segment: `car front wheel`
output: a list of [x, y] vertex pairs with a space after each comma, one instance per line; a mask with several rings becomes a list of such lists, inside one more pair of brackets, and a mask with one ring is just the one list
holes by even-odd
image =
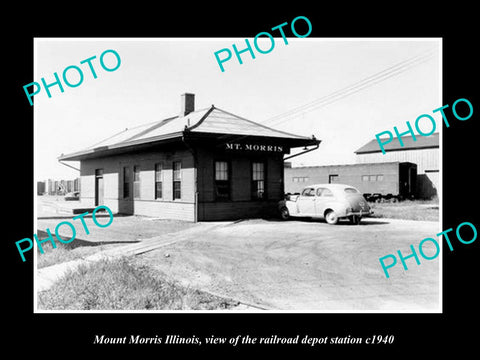
[[280, 215], [283, 220], [288, 220], [290, 217], [288, 209], [286, 207], [282, 207], [280, 210]]
[[329, 210], [325, 215], [325, 219], [327, 223], [333, 225], [337, 224], [338, 220], [338, 217], [334, 210]]

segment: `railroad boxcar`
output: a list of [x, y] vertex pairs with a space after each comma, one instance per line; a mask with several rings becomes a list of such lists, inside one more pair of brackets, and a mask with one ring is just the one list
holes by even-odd
[[366, 198], [371, 200], [379, 198], [395, 198], [402, 199], [414, 197], [416, 188], [417, 168], [416, 164], [408, 162], [385, 162], [383, 163], [369, 163], [338, 165], [312, 166], [300, 167], [285, 167], [284, 172], [285, 192], [291, 194], [298, 193], [307, 185], [319, 183], [339, 183], [351, 185], [359, 190]]

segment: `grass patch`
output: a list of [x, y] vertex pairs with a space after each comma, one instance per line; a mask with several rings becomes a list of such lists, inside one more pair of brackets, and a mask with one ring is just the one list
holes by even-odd
[[[37, 267], [38, 269], [65, 262], [82, 258], [113, 247], [127, 245], [133, 241], [115, 243], [87, 241], [79, 239], [76, 239], [69, 243], [63, 243], [57, 240], [53, 234], [56, 246], [54, 249], [50, 240], [42, 244], [43, 254], [42, 254], [37, 246]], [[48, 234], [44, 231], [40, 230], [36, 232], [39, 239], [40, 240], [46, 239]], [[68, 241], [69, 238], [61, 236], [63, 240]]]
[[235, 307], [239, 303], [203, 292], [187, 288], [166, 280], [150, 267], [133, 263], [130, 258], [125, 257], [112, 260], [102, 260], [86, 265], [82, 265], [75, 271], [70, 271], [49, 289], [38, 293], [38, 308], [49, 310], [205, 310], [228, 309]]
[[389, 218], [411, 220], [434, 221], [439, 221], [439, 205], [438, 200], [406, 200], [401, 202], [391, 203], [387, 202], [379, 203], [371, 203], [370, 206], [374, 212], [373, 217], [378, 218]]
[[[196, 223], [174, 220], [166, 220], [137, 216], [126, 216], [116, 215], [113, 225], [107, 228], [99, 229], [88, 220], [88, 228], [92, 230], [90, 235], [83, 234], [79, 236], [84, 238], [75, 238], [72, 242], [65, 244], [57, 240], [54, 231], [51, 230], [57, 248], [52, 248], [51, 241], [47, 241], [42, 244], [44, 252], [42, 255], [37, 249], [37, 267], [40, 268], [88, 256], [100, 251], [110, 249], [114, 247], [126, 245], [157, 236], [170, 234], [188, 229], [200, 225]], [[48, 228], [53, 230], [61, 219], [38, 219], [39, 227], [37, 233], [39, 240], [47, 239], [48, 235], [44, 230]], [[61, 236], [62, 239], [66, 241], [70, 240], [70, 236]], [[102, 241], [96, 241], [96, 239], [102, 239]], [[81, 225], [77, 224], [75, 225], [81, 227]]]

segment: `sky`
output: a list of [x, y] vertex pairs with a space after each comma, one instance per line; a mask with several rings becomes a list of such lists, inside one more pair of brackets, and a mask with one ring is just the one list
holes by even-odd
[[[126, 38], [85, 38], [35, 38], [34, 81], [40, 83], [43, 77], [47, 84], [54, 81], [54, 71], [61, 77], [66, 66], [74, 65], [82, 68], [84, 80], [77, 88], [64, 85], [64, 93], [56, 86], [52, 86], [50, 99], [43, 88], [34, 98], [35, 160], [35, 174], [38, 181], [49, 179], [72, 179], [78, 176], [78, 172], [59, 163], [58, 156], [81, 150], [127, 128], [177, 115], [180, 110], [180, 95], [186, 92], [195, 93], [195, 109], [206, 108], [213, 104], [219, 108], [256, 122], [278, 129], [305, 136], [313, 135], [322, 141], [318, 150], [291, 159], [294, 166], [355, 163], [355, 151], [374, 138], [376, 134], [386, 130], [393, 131], [393, 126], [406, 130], [406, 120], [413, 125], [420, 114], [430, 114], [441, 124], [440, 113], [432, 114], [432, 110], [442, 106], [441, 89], [441, 38], [348, 38], [288, 38], [287, 46], [281, 37], [276, 39], [272, 52], [261, 54], [253, 48], [256, 58], [252, 59], [248, 52], [242, 54], [243, 65], [234, 56], [223, 64], [225, 71], [221, 72], [214, 55], [216, 51], [236, 45], [239, 50], [245, 48], [245, 38]], [[115, 50], [122, 59], [118, 70], [108, 72], [102, 69], [99, 62], [100, 54], [109, 49]], [[403, 68], [387, 77], [371, 77], [407, 60], [424, 54], [434, 54]], [[344, 96], [327, 98], [335, 101], [322, 104], [321, 99], [358, 83], [364, 79], [379, 79], [374, 83], [369, 81], [355, 92], [343, 92]], [[318, 106], [297, 112], [293, 117], [278, 117], [292, 110], [312, 102]], [[98, 78], [94, 79], [88, 65], [79, 62], [96, 55], [92, 62]], [[105, 54], [106, 67], [115, 67], [116, 61], [112, 54]], [[79, 81], [73, 69], [68, 72], [71, 83]], [[260, 48], [269, 49], [270, 41], [259, 41]], [[79, 162], [67, 162], [72, 166], [79, 167]], [[430, 128], [425, 124], [424, 133]]]

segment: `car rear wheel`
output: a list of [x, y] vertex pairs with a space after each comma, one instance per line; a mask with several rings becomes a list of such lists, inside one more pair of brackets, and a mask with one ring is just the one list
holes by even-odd
[[327, 223], [333, 225], [337, 224], [338, 220], [338, 217], [334, 210], [329, 210], [325, 215], [325, 219]]
[[286, 207], [282, 207], [280, 210], [280, 215], [283, 220], [288, 220], [290, 217], [288, 209]]
[[353, 215], [349, 217], [350, 222], [354, 225], [356, 225], [360, 224], [360, 222], [362, 218], [362, 217], [357, 215]]

